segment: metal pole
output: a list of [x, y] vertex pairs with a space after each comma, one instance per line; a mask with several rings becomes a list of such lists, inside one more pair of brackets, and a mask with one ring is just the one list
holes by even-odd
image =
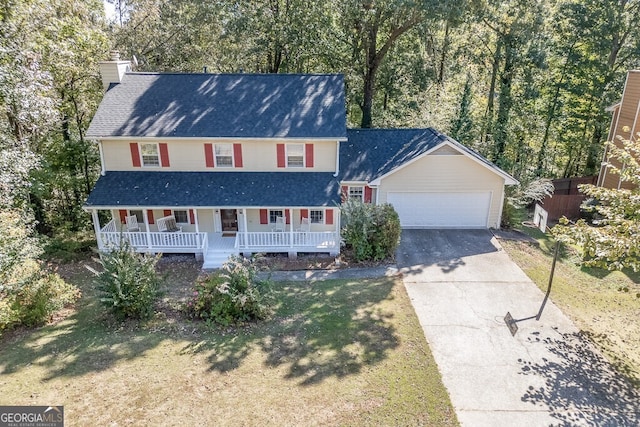
[[550, 294], [553, 280], [554, 276], [555, 268], [559, 252], [560, 242], [561, 241], [557, 240], [556, 241], [554, 252], [554, 256], [551, 269], [548, 285], [548, 289], [547, 290], [541, 306], [537, 315], [536, 316], [536, 321], [539, 321], [545, 306]]

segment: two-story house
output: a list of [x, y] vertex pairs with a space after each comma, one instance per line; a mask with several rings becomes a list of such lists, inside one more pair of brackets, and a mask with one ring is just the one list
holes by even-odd
[[[622, 148], [623, 144], [619, 138], [636, 140], [640, 131], [640, 70], [629, 70], [620, 102], [606, 109], [613, 114], [607, 140], [614, 143], [617, 147]], [[597, 185], [608, 188], [632, 188], [632, 184], [621, 179], [620, 175], [607, 166], [609, 163], [619, 169], [625, 167], [615, 158], [611, 157], [608, 146], [604, 153], [600, 171], [598, 176]]]
[[[403, 227], [499, 227], [505, 186], [517, 181], [478, 154], [432, 129], [383, 130], [347, 130], [343, 76], [334, 74], [183, 74], [129, 73], [128, 62], [115, 58], [100, 64], [106, 93], [86, 134], [98, 143], [103, 170], [84, 207], [92, 213], [99, 249], [127, 240], [138, 252], [193, 253], [204, 259], [204, 268], [218, 267], [230, 254], [263, 252], [306, 253], [321, 252], [336, 254], [340, 251], [340, 203], [345, 197], [359, 198], [368, 203], [392, 203], [399, 213]], [[100, 223], [101, 211], [110, 219], [104, 224]]]

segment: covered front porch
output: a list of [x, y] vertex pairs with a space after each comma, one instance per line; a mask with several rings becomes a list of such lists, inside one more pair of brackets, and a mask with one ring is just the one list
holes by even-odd
[[106, 209], [110, 218], [105, 225], [101, 225], [99, 209], [91, 209], [99, 250], [105, 251], [126, 241], [135, 251], [145, 253], [192, 253], [203, 262], [203, 268], [218, 268], [230, 255], [262, 253], [286, 253], [290, 256], [295, 256], [299, 253], [327, 253], [336, 256], [340, 250], [339, 208], [214, 208], [191, 207], [166, 209], [157, 207], [149, 208], [130, 207], [126, 209]]

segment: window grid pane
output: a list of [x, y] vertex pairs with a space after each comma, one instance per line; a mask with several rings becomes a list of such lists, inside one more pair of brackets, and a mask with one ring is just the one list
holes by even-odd
[[349, 199], [356, 199], [362, 201], [363, 199], [363, 187], [349, 187]]
[[232, 167], [233, 165], [232, 148], [232, 144], [215, 144], [216, 165], [219, 167]]
[[287, 163], [288, 167], [304, 167], [304, 144], [287, 144]]
[[283, 211], [281, 210], [270, 210], [269, 213], [269, 221], [271, 224], [275, 224], [276, 222], [276, 218], [279, 217], [283, 217]]
[[158, 152], [158, 148], [157, 144], [142, 144], [141, 146], [142, 162], [143, 166], [158, 166], [160, 165]]
[[323, 217], [324, 211], [322, 210], [311, 210], [310, 213], [310, 222], [312, 223], [316, 223], [320, 224], [324, 223]]
[[176, 220], [176, 223], [188, 223], [188, 215], [186, 210], [174, 210], [173, 213]]

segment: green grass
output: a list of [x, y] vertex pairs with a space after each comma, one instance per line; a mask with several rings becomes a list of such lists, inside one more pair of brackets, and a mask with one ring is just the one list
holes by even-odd
[[[587, 333], [616, 367], [635, 384], [640, 386], [640, 325], [640, 274], [626, 271], [625, 272], [579, 267], [576, 249], [563, 247], [557, 264], [552, 286], [551, 299], [567, 314], [571, 317], [579, 328]], [[536, 239], [540, 247], [520, 242], [501, 241], [502, 245], [512, 258], [538, 286], [543, 292], [547, 289], [555, 242], [537, 229], [526, 229], [522, 230]]]
[[[145, 325], [114, 323], [104, 314], [87, 282], [87, 275], [81, 269], [68, 276], [85, 291], [75, 311], [58, 322], [39, 329], [6, 335], [0, 343], [0, 404], [64, 405], [68, 425], [149, 424], [175, 425], [457, 425], [456, 417], [436, 366], [401, 281], [397, 279], [303, 283], [280, 283], [276, 285], [279, 304], [273, 317], [266, 322], [237, 328], [211, 329], [163, 311]], [[169, 278], [169, 284], [180, 281], [181, 269], [174, 269]]]

